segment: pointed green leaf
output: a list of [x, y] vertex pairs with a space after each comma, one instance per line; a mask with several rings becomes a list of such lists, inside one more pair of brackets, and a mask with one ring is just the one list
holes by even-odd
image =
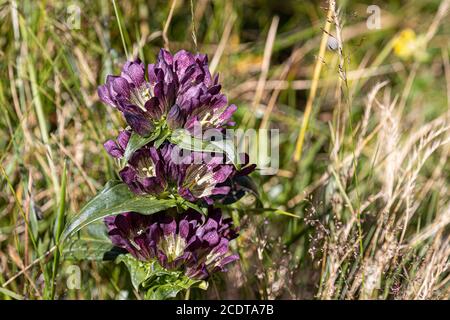
[[149, 278], [152, 274], [153, 267], [156, 263], [156, 261], [150, 262], [143, 262], [136, 259], [129, 254], [119, 256], [116, 260], [117, 263], [123, 262], [127, 267], [130, 273], [130, 277], [134, 288], [138, 291], [141, 284]]
[[97, 261], [110, 260], [118, 254], [118, 252], [114, 251], [114, 247], [109, 239], [108, 240], [104, 240], [86, 237], [76, 238], [78, 237], [72, 237], [66, 244], [62, 252], [64, 260], [92, 260]]
[[123, 253], [122, 249], [114, 247], [109, 238], [107, 233], [108, 233], [105, 223], [102, 221], [98, 221], [89, 225], [81, 231], [79, 236], [75, 235], [67, 240], [62, 253], [65, 260], [92, 260], [96, 261], [113, 260], [120, 254]]
[[190, 208], [202, 214], [205, 214], [201, 207], [196, 204], [192, 203], [188, 201], [183, 198], [179, 197], [181, 198], [178, 198], [178, 202], [181, 207], [185, 210], [189, 208]]
[[239, 164], [237, 160], [237, 153], [232, 141], [233, 140], [227, 139], [219, 141], [215, 141], [203, 140], [194, 136], [190, 135], [187, 130], [176, 130], [169, 139], [170, 142], [177, 145], [180, 148], [187, 150], [199, 152], [210, 152], [221, 153], [226, 154], [227, 158], [237, 167], [239, 167]]
[[162, 143], [164, 143], [169, 136], [170, 136], [171, 132], [167, 130], [166, 130], [162, 132], [156, 140], [155, 139], [154, 146], [155, 148], [159, 148], [160, 147]]
[[149, 300], [164, 300], [172, 298], [175, 298], [180, 291], [183, 291], [194, 287], [198, 287], [205, 290], [208, 286], [206, 281], [192, 279], [185, 276], [181, 276], [180, 278], [172, 282], [168, 282], [164, 284], [159, 284], [155, 285], [148, 289], [144, 297]]
[[127, 185], [119, 181], [112, 181], [107, 183], [103, 190], [96, 195], [93, 199], [86, 204], [79, 214], [74, 217], [67, 225], [61, 237], [62, 241], [82, 228], [94, 222], [109, 216], [131, 211], [143, 214], [152, 214], [176, 206], [176, 201], [173, 199], [160, 199], [150, 196], [140, 196], [136, 195], [130, 191]]
[[124, 159], [127, 161], [135, 151], [139, 149], [157, 138], [160, 134], [160, 130], [158, 127], [151, 135], [147, 137], [143, 137], [138, 134], [134, 132], [132, 134], [127, 145], [124, 155]]
[[133, 286], [136, 290], [143, 289], [145, 290], [145, 298], [152, 300], [163, 300], [176, 297], [179, 292], [194, 287], [198, 287], [205, 290], [208, 286], [207, 282], [200, 280], [189, 278], [180, 271], [173, 271], [164, 269], [156, 260], [145, 262], [139, 261], [129, 254], [119, 256], [115, 261], [125, 263], [130, 273], [130, 276]]
[[24, 297], [14, 292], [2, 287], [0, 287], [0, 294], [2, 294], [10, 298], [12, 298], [16, 300], [24, 300]]

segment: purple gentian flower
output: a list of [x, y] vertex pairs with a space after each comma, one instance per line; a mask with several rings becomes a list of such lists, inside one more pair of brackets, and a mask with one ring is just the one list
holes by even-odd
[[146, 194], [157, 195], [165, 191], [173, 193], [177, 193], [187, 200], [193, 202], [200, 200], [204, 200], [208, 205], [213, 203], [211, 196], [216, 195], [224, 195], [228, 193], [231, 187], [222, 185], [234, 171], [234, 166], [229, 164], [223, 164], [223, 157], [218, 157], [206, 158], [206, 154], [193, 152], [183, 158], [176, 152], [180, 150], [174, 145], [169, 143], [165, 143], [158, 149], [148, 146], [146, 146], [136, 151], [130, 158], [126, 167], [119, 172], [122, 179], [130, 188], [134, 193], [143, 195]]
[[182, 214], [174, 214], [168, 211], [158, 213], [148, 216], [130, 212], [105, 218], [110, 239], [115, 246], [125, 249], [139, 261], [150, 261], [155, 259], [165, 268], [171, 270], [183, 270], [188, 277], [199, 279], [206, 279], [213, 273], [219, 271], [226, 271], [225, 266], [238, 259], [238, 255], [229, 253], [229, 242], [237, 236], [237, 232], [233, 227], [231, 219], [224, 219], [220, 209], [209, 208], [208, 217], [190, 209]]
[[123, 157], [130, 138], [131, 136], [131, 132], [127, 130], [121, 130], [116, 140], [108, 140], [104, 145], [105, 150], [113, 157], [116, 158], [121, 158]]
[[120, 76], [108, 76], [105, 84], [98, 88], [99, 97], [104, 103], [117, 108], [122, 112], [129, 126], [141, 136], [147, 136], [157, 128], [170, 129], [184, 128], [192, 132], [195, 126], [201, 126], [204, 130], [214, 128], [220, 129], [231, 123], [230, 119], [236, 109], [236, 105], [228, 105], [226, 96], [220, 93], [221, 87], [216, 76], [213, 80], [209, 71], [207, 56], [202, 54], [191, 54], [183, 49], [172, 56], [168, 51], [161, 49], [156, 63], [148, 65], [147, 80], [145, 76], [145, 65], [138, 60], [125, 63]]

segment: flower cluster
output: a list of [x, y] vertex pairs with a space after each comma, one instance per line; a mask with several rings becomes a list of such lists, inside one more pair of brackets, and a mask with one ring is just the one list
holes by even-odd
[[105, 103], [121, 111], [129, 126], [141, 136], [148, 136], [157, 128], [163, 127], [171, 129], [182, 128], [192, 131], [196, 124], [205, 129], [215, 128], [219, 129], [229, 124], [232, 115], [236, 109], [235, 105], [227, 105], [226, 96], [220, 93], [221, 86], [218, 82], [218, 77], [212, 78], [208, 68], [208, 63], [206, 55], [199, 54], [193, 55], [186, 51], [182, 50], [172, 56], [168, 51], [161, 49], [156, 63], [148, 65], [147, 72], [147, 80], [145, 76], [145, 65], [140, 61], [127, 62], [124, 66], [120, 76], [107, 76], [106, 84], [99, 87], [98, 92], [100, 99]]
[[143, 261], [150, 261], [156, 258], [163, 268], [170, 270], [184, 269], [186, 276], [197, 279], [207, 279], [211, 273], [218, 271], [224, 271], [226, 265], [238, 259], [237, 255], [229, 253], [229, 241], [236, 238], [237, 234], [233, 227], [230, 219], [223, 219], [221, 211], [217, 209], [211, 209], [207, 217], [190, 209], [182, 214], [172, 214], [168, 212], [163, 212], [148, 216], [132, 212], [106, 218], [106, 222], [110, 237], [114, 245], [125, 249], [137, 259]]
[[[126, 250], [137, 259], [143, 261], [158, 261], [161, 266], [169, 270], [183, 270], [186, 276], [197, 279], [206, 279], [214, 272], [224, 270], [224, 266], [238, 258], [229, 252], [229, 242], [237, 236], [230, 219], [224, 219], [220, 210], [213, 207], [216, 202], [228, 203], [234, 201], [234, 195], [243, 193], [238, 182], [240, 177], [248, 175], [255, 167], [247, 162], [238, 170], [222, 153], [186, 152], [167, 138], [174, 130], [184, 129], [195, 137], [199, 127], [202, 131], [210, 129], [223, 133], [228, 126], [233, 124], [231, 117], [236, 109], [236, 105], [228, 105], [225, 95], [221, 94], [217, 76], [213, 78], [210, 74], [206, 55], [189, 53], [183, 50], [173, 55], [162, 48], [155, 63], [147, 66], [139, 60], [127, 62], [118, 76], [108, 76], [105, 84], [99, 87], [98, 94], [103, 102], [119, 110], [129, 126], [119, 132], [118, 138], [105, 142], [105, 149], [114, 158], [125, 159], [125, 163], [119, 173], [120, 178], [136, 196], [173, 197], [205, 207], [209, 214], [203, 215], [190, 209], [181, 213], [169, 210], [147, 216], [134, 212], [127, 212], [105, 220], [113, 244]], [[141, 136], [147, 142], [130, 153], [129, 149], [133, 135]]]
[[[130, 188], [134, 193], [142, 195], [157, 195], [164, 192], [177, 193], [188, 201], [194, 202], [202, 200], [211, 205], [214, 201], [209, 197], [215, 195], [227, 195], [231, 187], [222, 185], [227, 179], [234, 175], [236, 171], [234, 166], [229, 164], [223, 164], [224, 161], [223, 156], [210, 157], [209, 154], [198, 152], [189, 152], [187, 156], [183, 156], [182, 151], [175, 145], [168, 143], [164, 143], [159, 149], [152, 146], [146, 146], [136, 151], [129, 160], [127, 166], [120, 171], [120, 175], [123, 181], [128, 184]], [[120, 146], [125, 142], [125, 130], [120, 134], [116, 143], [106, 146], [109, 153], [115, 157], [119, 157], [123, 156], [124, 148]]]

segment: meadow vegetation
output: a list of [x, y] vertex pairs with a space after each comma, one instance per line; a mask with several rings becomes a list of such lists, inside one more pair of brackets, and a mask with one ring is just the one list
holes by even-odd
[[[0, 193], [0, 299], [143, 299], [131, 286], [126, 266], [109, 261], [77, 261], [55, 249], [63, 223], [72, 216], [110, 179], [117, 178], [118, 166], [103, 149], [103, 142], [117, 135], [116, 128], [125, 126], [119, 114], [99, 103], [96, 87], [103, 83], [107, 74], [117, 74], [126, 59], [137, 57], [152, 64], [160, 48], [208, 53], [211, 73], [219, 73], [224, 94], [239, 107], [234, 116], [237, 128], [279, 128], [280, 169], [273, 175], [251, 174], [259, 190], [263, 209], [255, 206], [255, 197], [250, 195], [224, 209], [241, 231], [235, 247], [240, 257], [225, 274], [215, 276], [207, 291], [191, 290], [190, 299], [450, 299], [450, 25], [448, 0], [401, 1], [316, 1], [224, 0], [72, 1], [72, 12], [65, 0], [28, 1], [0, 0]], [[380, 7], [380, 28], [368, 27], [369, 5]], [[81, 278], [78, 288], [70, 287], [75, 275]], [[79, 27], [73, 12], [80, 11]]]

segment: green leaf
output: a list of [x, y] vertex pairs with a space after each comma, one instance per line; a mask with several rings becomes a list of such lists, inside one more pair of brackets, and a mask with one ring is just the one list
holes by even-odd
[[90, 238], [98, 240], [107, 240], [109, 241], [108, 231], [104, 222], [105, 221], [100, 221], [102, 220], [92, 223], [85, 228], [86, 235]]
[[212, 141], [200, 139], [194, 136], [190, 135], [187, 130], [175, 130], [172, 134], [169, 140], [171, 143], [175, 144], [180, 148], [187, 150], [199, 152], [211, 152], [226, 154], [227, 158], [237, 167], [239, 168], [239, 164], [237, 160], [237, 153], [232, 141], [229, 139], [225, 139], [221, 141]]
[[208, 146], [207, 142], [190, 135], [186, 130], [178, 130], [174, 131], [169, 139], [170, 142], [177, 145], [179, 147], [186, 150], [195, 151], [201, 152], [206, 150]]
[[236, 166], [236, 168], [240, 169], [240, 163], [238, 159], [238, 153], [237, 153], [232, 140], [226, 139], [228, 140], [218, 141], [211, 141], [210, 143], [214, 148], [215, 152], [218, 152], [226, 154], [227, 158]]
[[110, 260], [115, 257], [118, 252], [114, 250], [114, 247], [109, 239], [107, 240], [102, 240], [93, 238], [85, 237], [77, 238], [75, 237], [70, 239], [66, 245], [65, 245], [62, 253], [65, 260], [92, 260], [97, 261]]
[[156, 262], [147, 263], [138, 260], [133, 257], [129, 254], [119, 256], [116, 260], [117, 263], [123, 262], [127, 267], [130, 273], [130, 277], [134, 288], [138, 291], [141, 284], [152, 275], [153, 266]]
[[152, 300], [163, 300], [171, 298], [175, 298], [180, 291], [196, 287], [206, 290], [208, 286], [207, 281], [192, 279], [186, 276], [180, 271], [172, 271], [164, 269], [156, 260], [145, 262], [139, 261], [129, 254], [118, 257], [116, 261], [125, 263], [130, 273], [130, 276], [133, 286], [136, 290], [143, 289], [145, 292], [145, 298]]
[[175, 298], [180, 291], [183, 291], [194, 287], [198, 287], [205, 290], [208, 286], [206, 281], [192, 279], [185, 276], [183, 276], [172, 282], [168, 282], [164, 284], [160, 284], [154, 285], [148, 289], [144, 297], [149, 300], [164, 300], [172, 298]]
[[33, 198], [31, 198], [30, 201], [30, 209], [29, 218], [30, 228], [34, 239], [37, 239], [38, 237], [39, 228], [37, 208]]
[[105, 223], [102, 221], [97, 221], [84, 228], [79, 236], [76, 235], [68, 239], [62, 252], [65, 260], [91, 260], [98, 261], [113, 260], [121, 253], [123, 253], [122, 249], [114, 247], [107, 234], [107, 229]]
[[190, 208], [202, 214], [205, 214], [201, 207], [196, 204], [192, 203], [181, 197], [177, 197], [177, 202], [180, 207], [184, 210]]
[[63, 229], [65, 216], [65, 210], [66, 194], [67, 176], [66, 161], [64, 164], [60, 193], [59, 198], [59, 202], [57, 214], [55, 219], [54, 226], [53, 230], [55, 243], [58, 244]]
[[162, 132], [156, 140], [155, 139], [154, 146], [155, 148], [159, 148], [164, 141], [170, 136], [171, 132], [168, 130], [166, 130]]
[[61, 237], [61, 242], [84, 227], [94, 222], [109, 216], [131, 211], [143, 214], [152, 214], [176, 206], [176, 200], [172, 199], [159, 199], [152, 196], [140, 196], [136, 195], [130, 191], [127, 185], [119, 181], [109, 181], [101, 192], [100, 192], [84, 206], [80, 213], [73, 218], [67, 225]]
[[151, 135], [147, 137], [143, 137], [138, 134], [134, 132], [132, 134], [127, 145], [124, 155], [124, 158], [127, 162], [131, 156], [134, 152], [157, 138], [160, 134], [160, 128], [157, 128]]
[[65, 219], [65, 208], [66, 194], [67, 176], [67, 172], [66, 161], [64, 164], [63, 173], [61, 181], [61, 186], [59, 198], [59, 204], [57, 214], [55, 219], [53, 231], [54, 237], [54, 241], [58, 249], [54, 254], [53, 258], [52, 273], [52, 278], [50, 290], [50, 298], [54, 300], [55, 290], [55, 281], [58, 270], [59, 263], [60, 259], [59, 242], [61, 234], [62, 233]]
[[24, 297], [14, 292], [2, 287], [0, 287], [0, 293], [10, 298], [12, 298], [16, 300], [24, 300]]

